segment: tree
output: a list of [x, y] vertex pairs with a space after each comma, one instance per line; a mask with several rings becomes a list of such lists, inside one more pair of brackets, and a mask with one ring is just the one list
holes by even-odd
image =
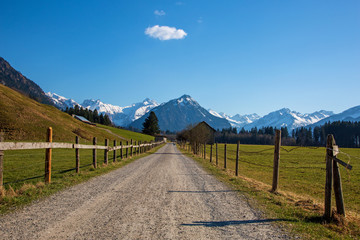
[[158, 119], [156, 115], [152, 110], [149, 115], [145, 120], [143, 124], [143, 128], [142, 132], [146, 134], [151, 135], [159, 134], [160, 132], [159, 124], [158, 123]]

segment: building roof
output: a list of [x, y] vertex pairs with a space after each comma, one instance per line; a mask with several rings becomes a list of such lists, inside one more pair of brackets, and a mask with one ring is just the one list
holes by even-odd
[[216, 130], [210, 126], [207, 122], [203, 121], [199, 123], [193, 128], [197, 128], [196, 127], [202, 124], [204, 124], [213, 131], [216, 132]]
[[89, 123], [92, 123], [84, 117], [82, 116], [74, 115], [74, 117], [81, 121]]

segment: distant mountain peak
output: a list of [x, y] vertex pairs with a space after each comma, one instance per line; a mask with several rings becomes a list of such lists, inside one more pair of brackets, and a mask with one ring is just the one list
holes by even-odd
[[187, 105], [200, 106], [197, 101], [193, 99], [190, 95], [185, 94], [180, 97], [176, 99], [170, 101], [170, 102], [174, 102], [174, 104], [185, 105]]
[[81, 106], [81, 105], [77, 103], [77, 102], [72, 99], [69, 99], [59, 95], [59, 94], [48, 92], [46, 94], [51, 100], [56, 107], [62, 110], [64, 110], [67, 108], [74, 108], [76, 105]]
[[[230, 126], [229, 122], [225, 119], [220, 118], [212, 115], [205, 109], [198, 104], [190, 95], [185, 94], [180, 97], [162, 104], [152, 110], [156, 113], [159, 120], [159, 125], [161, 130], [180, 131], [184, 129], [191, 124], [195, 124], [200, 122], [205, 121], [211, 126], [215, 129], [229, 128]], [[143, 116], [137, 120], [133, 122], [130, 126], [138, 129], [142, 129], [142, 124], [149, 113], [148, 113]]]

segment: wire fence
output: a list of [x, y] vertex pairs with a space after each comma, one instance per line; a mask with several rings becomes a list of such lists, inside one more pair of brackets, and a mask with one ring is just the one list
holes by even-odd
[[[279, 175], [279, 190], [293, 193], [306, 198], [307, 197], [321, 202], [324, 197], [324, 192], [326, 169], [326, 147], [297, 146], [295, 147], [281, 146], [280, 150]], [[273, 182], [274, 158], [274, 146], [258, 145], [240, 145], [239, 150], [238, 169], [239, 175], [266, 184], [270, 189]], [[340, 149], [337, 156], [349, 165], [353, 165], [353, 171], [343, 167], [339, 167], [343, 180], [344, 198], [346, 199], [347, 207], [360, 213], [360, 149]], [[226, 170], [234, 175], [236, 171], [237, 144], [226, 144], [226, 164], [224, 164], [225, 160], [225, 144], [219, 144], [207, 145], [205, 155], [208, 162], [211, 158], [211, 163], [222, 169], [226, 166]], [[200, 152], [197, 156], [204, 159], [204, 153]], [[191, 146], [186, 146], [187, 151], [191, 151]], [[200, 147], [203, 152], [204, 146]]]

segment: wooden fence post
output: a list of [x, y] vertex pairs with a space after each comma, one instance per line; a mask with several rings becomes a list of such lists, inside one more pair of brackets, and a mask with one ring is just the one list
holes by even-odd
[[204, 159], [206, 159], [206, 141], [204, 144]]
[[[76, 173], [79, 173], [80, 163], [79, 148], [77, 148], [75, 149], [76, 161]], [[79, 138], [80, 137], [76, 136], [75, 143], [78, 144], [79, 144]]]
[[126, 160], [128, 158], [129, 152], [129, 148], [128, 147], [129, 143], [130, 142], [126, 141], [127, 148], [126, 149]]
[[276, 130], [275, 139], [274, 157], [273, 176], [272, 192], [276, 192], [277, 191], [279, 176], [279, 167], [280, 155], [281, 137], [281, 130]]
[[227, 166], [227, 145], [225, 142], [224, 147], [224, 167], [226, 170]]
[[120, 158], [122, 161], [123, 157], [123, 143], [121, 140], [120, 144], [121, 148], [120, 149]]
[[134, 156], [133, 155], [133, 141], [131, 138], [130, 145], [131, 143], [130, 152], [130, 157]]
[[[2, 188], [3, 184], [3, 167], [4, 155], [4, 151], [1, 151], [0, 149], [0, 189]], [[3, 132], [0, 132], [0, 142], [3, 142], [4, 140], [4, 136]]]
[[[46, 150], [45, 167], [45, 183], [48, 184], [51, 182], [51, 160], [52, 150], [51, 148], [47, 148]], [[50, 126], [47, 131], [47, 137], [46, 141], [48, 142], [52, 142], [52, 129]]]
[[[108, 162], [108, 149], [105, 149], [104, 152], [104, 162], [107, 166]], [[108, 139], [105, 139], [105, 146], [107, 147], [109, 144]]]
[[[93, 167], [96, 168], [97, 168], [97, 149], [93, 149]], [[97, 139], [95, 136], [93, 139], [93, 144], [95, 147], [97, 143]]]
[[213, 148], [213, 144], [211, 144], [210, 147], [210, 162], [212, 162], [212, 154], [213, 156], [212, 152]]
[[334, 144], [334, 139], [333, 135], [329, 134], [327, 137], [326, 154], [326, 173], [325, 194], [325, 207], [324, 218], [328, 221], [330, 221], [331, 217], [331, 205], [332, 185], [333, 165], [333, 159], [332, 161], [333, 156], [333, 152], [332, 148]]
[[[113, 162], [116, 162], [116, 148], [115, 150], [114, 148], [113, 158]], [[113, 143], [114, 147], [115, 148], [117, 145], [117, 141], [115, 140], [113, 141], [114, 145]]]
[[[333, 160], [333, 182], [335, 198], [336, 201], [337, 213], [342, 215], [345, 216], [345, 210], [343, 197], [342, 188], [341, 177], [339, 169], [338, 164], [337, 162]], [[335, 144], [335, 139], [334, 142]]]
[[237, 144], [236, 158], [235, 175], [238, 176], [239, 159], [239, 153], [240, 141], [238, 141]]
[[216, 143], [216, 165], [218, 165], [218, 143]]

